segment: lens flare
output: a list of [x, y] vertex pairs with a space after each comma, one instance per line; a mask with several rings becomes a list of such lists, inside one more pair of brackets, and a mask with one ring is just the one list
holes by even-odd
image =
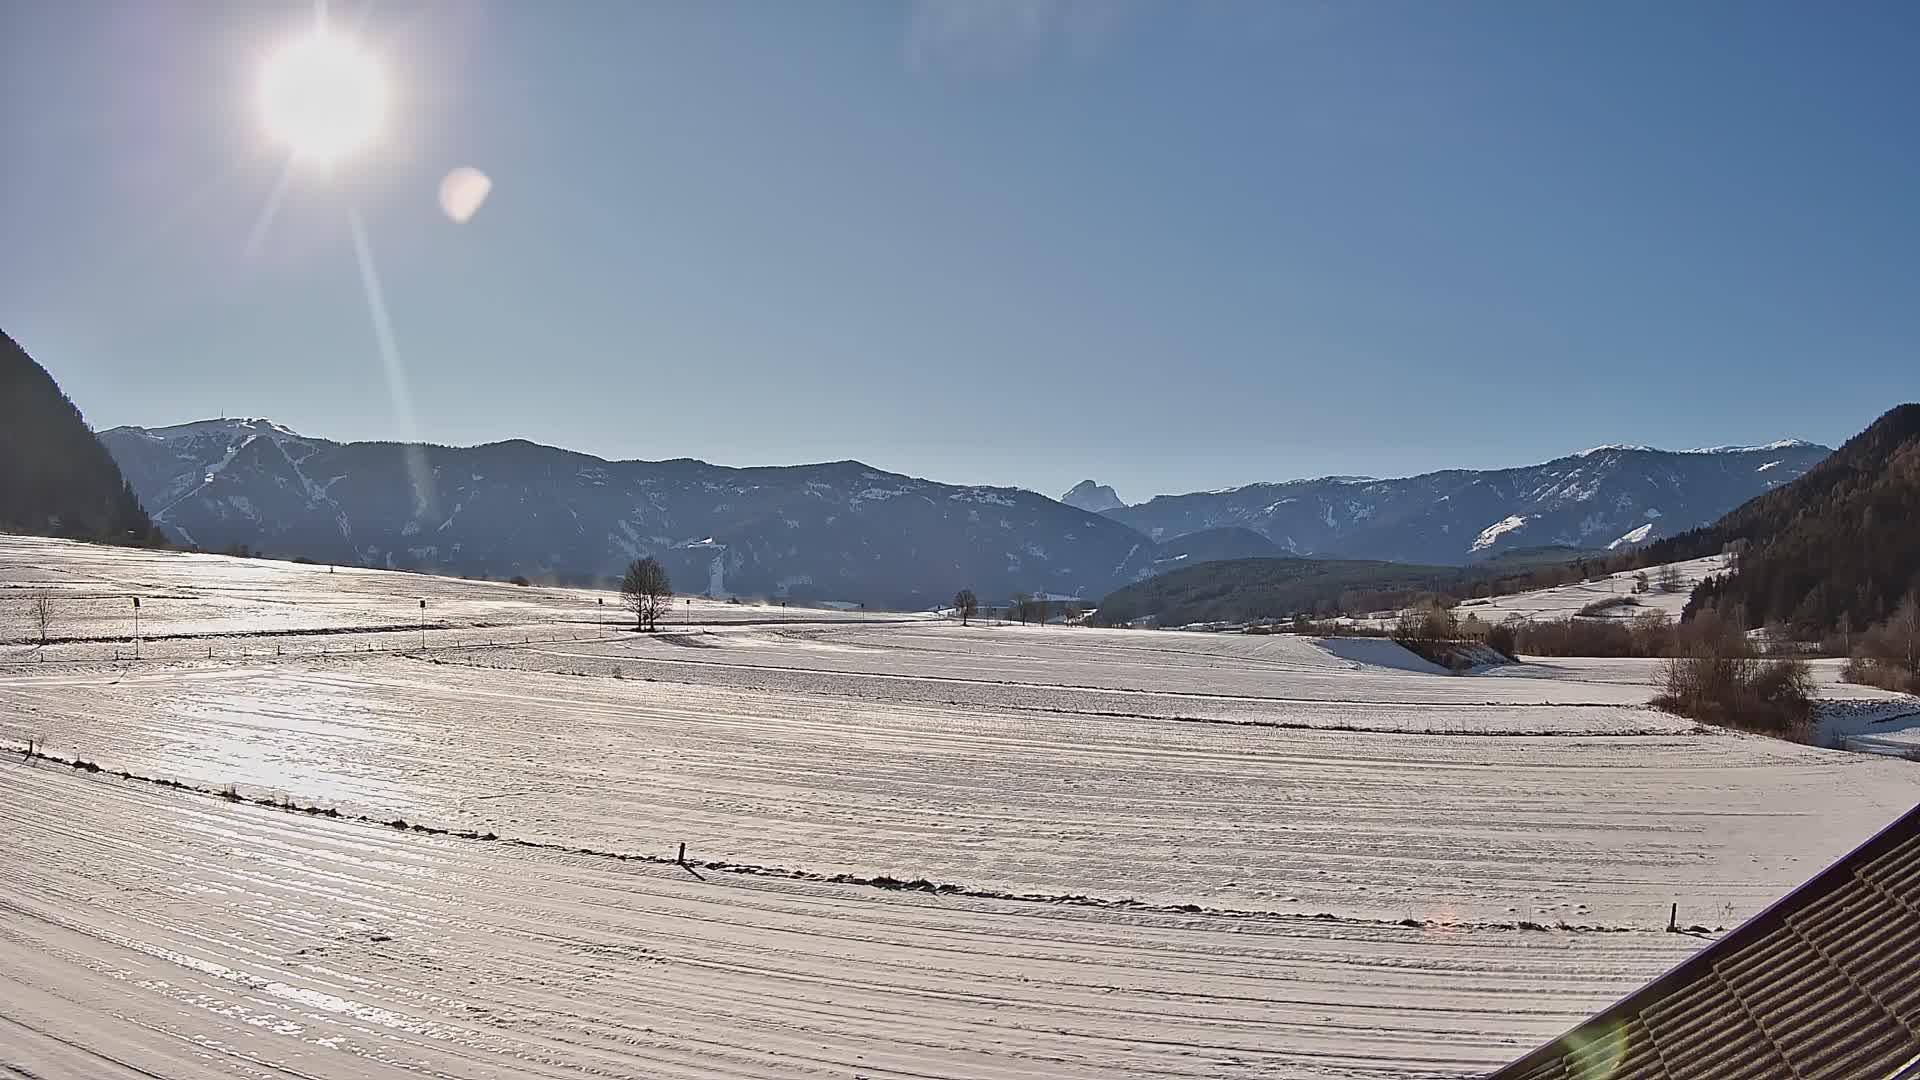
[[460, 224], [468, 222], [481, 207], [491, 190], [492, 182], [486, 174], [475, 168], [463, 166], [450, 171], [443, 179], [439, 188], [439, 199], [442, 210], [453, 221]]
[[1569, 1074], [1573, 1080], [1613, 1080], [1628, 1056], [1630, 1031], [1623, 1023], [1616, 1023], [1584, 1033], [1575, 1033], [1564, 1042], [1569, 1060], [1578, 1062]]

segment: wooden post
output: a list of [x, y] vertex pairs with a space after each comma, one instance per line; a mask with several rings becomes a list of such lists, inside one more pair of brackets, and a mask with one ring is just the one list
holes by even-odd
[[686, 847], [685, 842], [680, 842], [678, 851], [677, 862], [684, 866], [686, 862]]
[[1672, 909], [1670, 915], [1670, 920], [1668, 928], [1668, 932], [1678, 932], [1677, 915], [1677, 902], [1672, 905]]

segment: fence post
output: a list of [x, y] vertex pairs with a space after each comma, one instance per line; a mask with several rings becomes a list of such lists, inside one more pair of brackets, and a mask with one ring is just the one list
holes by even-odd
[[1671, 933], [1678, 932], [1677, 915], [1677, 902], [1672, 905], [1669, 924], [1667, 930]]
[[684, 841], [679, 843], [678, 853], [676, 861], [681, 865], [685, 866], [686, 860], [686, 846]]

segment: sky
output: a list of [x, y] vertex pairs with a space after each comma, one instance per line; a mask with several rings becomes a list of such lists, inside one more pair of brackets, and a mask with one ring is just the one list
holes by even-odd
[[[1920, 396], [1920, 138], [1920, 5], [1905, 3], [1652, 2], [979, 0], [334, 2], [327, 19], [374, 55], [392, 89], [381, 135], [331, 168], [289, 161], [259, 115], [264, 58], [314, 26], [313, 0], [69, 0], [0, 4], [0, 325], [52, 372], [96, 427], [261, 415], [313, 436], [468, 444], [520, 437], [614, 458], [695, 457], [734, 466], [848, 459], [938, 480], [1060, 491], [1091, 476], [1128, 498], [1322, 474], [1392, 475], [1531, 463], [1604, 442], [1680, 447], [1801, 437], [1836, 445], [1893, 404]], [[442, 176], [463, 165], [488, 174], [493, 190], [472, 220], [456, 224], [435, 201]]]

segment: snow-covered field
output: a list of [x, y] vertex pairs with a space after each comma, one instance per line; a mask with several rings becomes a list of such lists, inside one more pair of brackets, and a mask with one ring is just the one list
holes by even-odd
[[[1656, 587], [1635, 595], [1634, 571], [1624, 571], [1586, 581], [1500, 597], [1467, 601], [1454, 610], [1461, 619], [1471, 614], [1486, 622], [1499, 623], [1515, 617], [1526, 619], [1561, 619], [1579, 615], [1584, 607], [1597, 602], [1614, 601], [1620, 602], [1599, 614], [1608, 618], [1630, 618], [1655, 610], [1678, 620], [1695, 586], [1705, 578], [1726, 569], [1726, 557], [1718, 555], [1670, 564], [1677, 569], [1679, 587], [1673, 591], [1662, 591]], [[1650, 582], [1657, 578], [1658, 568], [1645, 570]]]
[[[0, 538], [0, 581], [114, 596], [149, 587], [142, 622], [220, 635], [213, 659], [186, 647], [132, 664], [100, 651], [112, 619], [87, 641], [9, 648], [0, 661], [0, 743], [98, 763], [105, 772], [0, 757], [0, 1069], [46, 1078], [142, 1075], [836, 1077], [1422, 1077], [1475, 1075], [1555, 1033], [1697, 949], [1705, 937], [1662, 933], [1671, 902], [1685, 923], [1719, 928], [1751, 914], [1920, 799], [1920, 764], [1708, 731], [1646, 708], [1648, 661], [1552, 661], [1475, 677], [1425, 673], [1396, 657], [1297, 638], [960, 625], [921, 618], [694, 604], [687, 624], [647, 638], [607, 627], [594, 594]], [[450, 629], [371, 632], [423, 595]], [[372, 651], [308, 650], [354, 637]], [[340, 817], [256, 804], [281, 799]]]
[[[141, 657], [204, 658], [211, 648], [217, 658], [394, 650], [418, 647], [423, 626], [429, 646], [500, 643], [534, 638], [564, 640], [620, 635], [632, 621], [613, 592], [455, 579], [394, 571], [320, 566], [175, 552], [117, 549], [32, 537], [0, 536], [0, 663], [132, 658], [136, 628], [133, 599], [138, 596]], [[928, 617], [679, 598], [664, 624], [767, 625], [924, 620]], [[51, 652], [39, 648], [39, 629], [28, 616], [30, 601], [46, 595], [52, 615], [47, 637], [65, 646]]]

